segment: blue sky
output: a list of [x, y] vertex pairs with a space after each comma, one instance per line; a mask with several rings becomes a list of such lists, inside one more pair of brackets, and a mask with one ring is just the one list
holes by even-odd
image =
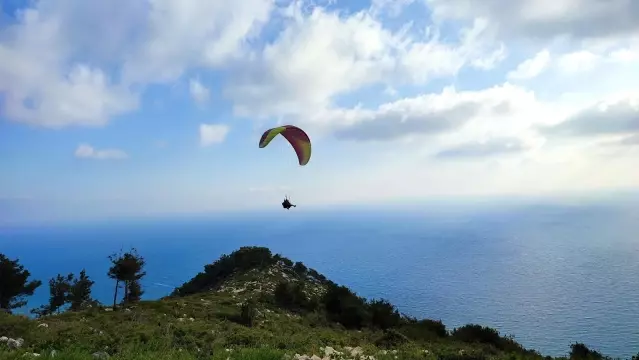
[[[639, 14], [633, 1], [614, 0], [601, 9], [595, 0], [516, 1], [424, 0], [323, 1], [257, 0], [158, 0], [153, 2], [60, 0], [3, 1], [0, 27], [0, 208], [7, 219], [116, 215], [254, 209], [277, 205], [285, 193], [307, 206], [454, 195], [535, 195], [562, 192], [637, 188], [639, 173], [636, 168], [639, 152]], [[262, 150], [256, 145], [263, 130], [285, 123], [299, 125], [311, 135], [314, 153], [308, 166], [299, 167], [291, 147], [281, 138]]]

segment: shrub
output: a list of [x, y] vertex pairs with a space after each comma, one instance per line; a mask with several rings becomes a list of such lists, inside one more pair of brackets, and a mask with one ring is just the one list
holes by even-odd
[[469, 324], [458, 328], [454, 329], [451, 335], [456, 339], [468, 343], [478, 343], [493, 344], [495, 345], [499, 343], [500, 339], [498, 331], [492, 328], [484, 327], [480, 325], [473, 324]]
[[505, 351], [524, 351], [523, 347], [509, 337], [504, 337], [500, 336], [497, 330], [489, 327], [485, 327], [475, 324], [470, 324], [454, 329], [451, 336], [457, 340], [468, 343], [479, 343], [491, 345], [498, 349]]
[[205, 265], [204, 272], [200, 272], [193, 278], [178, 288], [177, 287], [171, 295], [178, 296], [184, 296], [212, 289], [218, 286], [237, 271], [244, 271], [253, 269], [266, 267], [276, 263], [275, 258], [269, 249], [264, 247], [242, 247], [238, 250], [233, 252], [229, 255], [223, 255], [216, 261], [213, 264]]
[[343, 286], [330, 286], [321, 300], [327, 313], [329, 320], [340, 323], [347, 328], [360, 328], [367, 324], [370, 316], [365, 300], [359, 297], [349, 289]]
[[385, 330], [384, 333], [379, 339], [375, 340], [375, 345], [381, 348], [387, 348], [385, 349], [394, 348], [409, 342], [409, 339], [404, 335], [394, 329]]
[[308, 270], [306, 266], [301, 262], [296, 262], [293, 267], [293, 270], [297, 273], [301, 275], [302, 275], [306, 274], [307, 270]]
[[293, 261], [287, 258], [283, 257], [282, 259], [281, 257], [281, 260], [285, 265], [289, 267], [293, 267], [294, 264]]
[[377, 327], [383, 330], [396, 326], [400, 323], [401, 317], [394, 305], [383, 299], [378, 300], [373, 300], [369, 303], [368, 307], [371, 317], [371, 322], [372, 326]]
[[247, 301], [241, 305], [240, 318], [241, 323], [251, 328], [254, 324], [257, 313], [256, 305], [251, 301]]
[[292, 311], [314, 311], [317, 307], [317, 302], [309, 299], [304, 292], [304, 285], [301, 283], [291, 284], [287, 282], [281, 282], [276, 287], [274, 294], [275, 303], [281, 308]]
[[571, 348], [570, 357], [571, 360], [599, 360], [603, 358], [602, 354], [594, 350], [590, 350], [587, 346], [582, 343], [574, 343], [576, 344], [571, 344]]
[[413, 318], [404, 319], [404, 325], [401, 326], [402, 332], [410, 338], [416, 340], [433, 340], [439, 338], [444, 338], [448, 336], [448, 333], [445, 326], [441, 320], [438, 321], [427, 319], [418, 320]]

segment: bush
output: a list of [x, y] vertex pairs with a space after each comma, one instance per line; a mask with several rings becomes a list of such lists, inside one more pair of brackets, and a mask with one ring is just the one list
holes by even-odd
[[293, 270], [300, 275], [304, 275], [306, 274], [308, 269], [307, 268], [302, 262], [296, 262], [293, 267]]
[[285, 265], [289, 267], [293, 267], [294, 264], [293, 261], [287, 258], [284, 257], [280, 259]]
[[178, 288], [173, 291], [172, 295], [177, 296], [184, 296], [212, 289], [218, 286], [222, 283], [234, 273], [238, 271], [243, 271], [263, 268], [275, 264], [277, 261], [268, 248], [262, 247], [242, 247], [229, 255], [223, 255], [216, 261], [213, 264], [205, 265], [204, 270]]
[[385, 349], [395, 348], [399, 346], [409, 342], [409, 339], [404, 335], [397, 331], [393, 329], [385, 330], [384, 333], [379, 339], [375, 340], [375, 345], [381, 348], [387, 348]]
[[345, 286], [330, 286], [323, 297], [322, 302], [326, 311], [329, 320], [340, 323], [347, 328], [360, 328], [369, 322], [370, 315], [368, 311], [366, 301], [358, 296]]
[[303, 283], [291, 284], [287, 282], [281, 282], [276, 287], [274, 294], [275, 304], [284, 309], [297, 312], [306, 311], [314, 311], [317, 307], [317, 302], [311, 300], [305, 295]]
[[451, 336], [457, 340], [468, 343], [479, 343], [491, 345], [500, 350], [507, 351], [524, 351], [523, 347], [509, 337], [504, 337], [500, 336], [497, 330], [489, 327], [482, 327], [481, 325], [473, 324], [469, 324], [453, 330]]
[[308, 274], [314, 278], [322, 283], [326, 283], [327, 282], [327, 278], [323, 275], [316, 271], [315, 269], [309, 268], [308, 270]]
[[457, 340], [468, 343], [498, 344], [501, 338], [497, 330], [488, 327], [484, 327], [480, 325], [470, 324], [454, 329], [451, 335]]
[[378, 300], [372, 300], [369, 304], [368, 309], [370, 313], [371, 317], [371, 322], [372, 326], [377, 327], [383, 330], [396, 326], [400, 323], [401, 317], [394, 305], [383, 299]]
[[439, 338], [444, 338], [448, 336], [448, 333], [445, 326], [441, 320], [438, 321], [427, 319], [418, 320], [413, 318], [404, 319], [404, 325], [401, 326], [402, 332], [410, 338], [416, 340], [433, 340]]
[[251, 328], [254, 324], [257, 313], [256, 305], [251, 301], [247, 301], [241, 305], [240, 318], [241, 323]]
[[599, 360], [604, 358], [598, 351], [590, 350], [587, 346], [582, 343], [576, 343], [571, 345], [570, 360]]

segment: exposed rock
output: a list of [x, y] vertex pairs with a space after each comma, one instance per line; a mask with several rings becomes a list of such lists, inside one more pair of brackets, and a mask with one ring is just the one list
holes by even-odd
[[36, 327], [41, 328], [48, 328], [48, 324], [45, 323], [41, 323]]
[[4, 342], [6, 343], [9, 339], [9, 338], [5, 336], [1, 336], [3, 337], [0, 337], [0, 342]]
[[345, 347], [344, 350], [346, 350], [352, 357], [356, 357], [362, 355], [363, 355], [363, 350], [360, 346], [354, 348], [352, 347]]
[[24, 342], [24, 341], [22, 338], [14, 339], [9, 338], [7, 341], [7, 346], [11, 349], [17, 349], [21, 348]]

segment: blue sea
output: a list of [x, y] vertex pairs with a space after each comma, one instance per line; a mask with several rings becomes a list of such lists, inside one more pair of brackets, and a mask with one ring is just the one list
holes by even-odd
[[302, 261], [338, 283], [349, 286], [362, 296], [389, 299], [405, 314], [442, 320], [450, 328], [469, 323], [477, 323], [497, 328], [503, 334], [511, 334], [523, 345], [553, 356], [567, 354], [570, 343], [581, 342], [610, 356], [630, 357], [639, 351], [639, 202], [553, 202], [499, 203], [478, 203], [468, 205], [432, 203], [404, 209], [398, 207], [362, 210], [336, 208], [330, 211], [300, 211], [128, 220], [115, 220], [93, 223], [6, 227], [0, 229], [0, 252], [20, 260], [43, 285], [30, 300], [29, 309], [46, 301], [48, 294], [47, 280], [58, 273], [79, 272], [83, 267], [95, 281], [94, 294], [102, 302], [110, 302], [114, 285], [106, 276], [109, 254], [133, 246], [146, 258], [145, 299], [160, 298], [202, 270], [204, 265], [242, 246], [253, 245], [265, 246], [296, 261]]

